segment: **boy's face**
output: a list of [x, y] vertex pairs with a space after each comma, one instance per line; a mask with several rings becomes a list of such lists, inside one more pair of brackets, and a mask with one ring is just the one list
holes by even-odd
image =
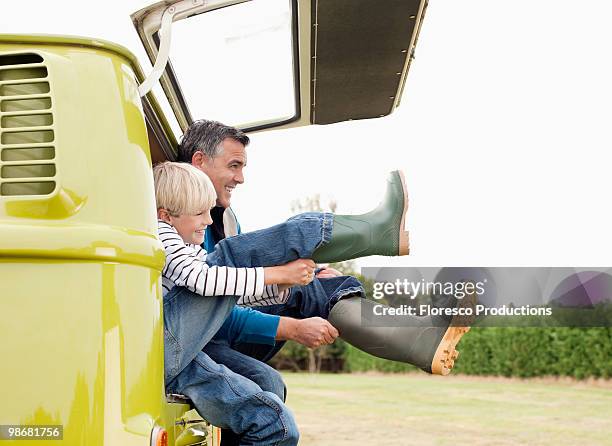
[[210, 209], [207, 209], [195, 215], [180, 215], [176, 217], [167, 214], [167, 219], [162, 219], [172, 225], [177, 231], [185, 243], [200, 245], [203, 241], [206, 227], [212, 223], [212, 219], [210, 213]]

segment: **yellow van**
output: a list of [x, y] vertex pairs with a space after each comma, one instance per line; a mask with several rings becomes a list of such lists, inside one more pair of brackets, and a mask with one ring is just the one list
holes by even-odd
[[[426, 7], [426, 1], [320, 0], [165, 0], [133, 13], [132, 20], [154, 68], [146, 74], [132, 53], [117, 44], [90, 38], [38, 35], [0, 35], [0, 309], [1, 367], [0, 439], [7, 445], [39, 444], [43, 439], [69, 445], [156, 445], [219, 444], [218, 430], [208, 426], [181, 396], [164, 394], [161, 271], [165, 259], [157, 234], [151, 165], [162, 160], [175, 158], [176, 142], [173, 125], [184, 131], [194, 118], [212, 118], [252, 131], [387, 116], [398, 106]], [[201, 93], [203, 71], [198, 64], [198, 42], [225, 43], [219, 54], [233, 51], [262, 62], [247, 73], [229, 73], [216, 66], [207, 96]], [[164, 109], [149, 90], [159, 79], [170, 108]], [[219, 33], [239, 23], [240, 33], [219, 40]], [[240, 113], [224, 105], [240, 99]], [[225, 81], [231, 84], [225, 91], [217, 82]]]

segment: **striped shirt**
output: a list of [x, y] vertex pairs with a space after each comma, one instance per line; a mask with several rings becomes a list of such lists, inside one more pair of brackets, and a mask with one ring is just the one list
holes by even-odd
[[246, 268], [238, 268], [223, 266], [209, 266], [206, 262], [206, 252], [201, 246], [185, 243], [174, 227], [164, 221], [158, 220], [158, 232], [165, 251], [165, 263], [162, 273], [163, 294], [165, 295], [175, 286], [180, 286], [202, 296], [222, 296], [227, 295], [240, 296], [237, 304], [253, 306], [270, 305], [284, 303], [288, 297], [290, 290], [285, 290], [279, 294], [277, 285], [264, 285], [264, 267]]

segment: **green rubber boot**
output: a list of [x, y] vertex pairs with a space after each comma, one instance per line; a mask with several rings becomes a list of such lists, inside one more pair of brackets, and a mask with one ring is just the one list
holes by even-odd
[[408, 206], [408, 196], [404, 176], [401, 171], [392, 171], [389, 176], [386, 193], [384, 198], [380, 205], [374, 210], [362, 215], [353, 216], [335, 215], [333, 225], [331, 240], [316, 250], [313, 255], [313, 260], [318, 263], [332, 263], [372, 255], [394, 256], [407, 255], [409, 251], [408, 233], [404, 229], [405, 218]]
[[[364, 316], [373, 314], [373, 307], [378, 304], [373, 301], [357, 297], [351, 297], [337, 302], [330, 312], [328, 320], [339, 332], [342, 339], [363, 351], [381, 358], [412, 364], [431, 374], [446, 375], [450, 373], [459, 354], [455, 347], [463, 335], [469, 331], [473, 317], [459, 316], [450, 317], [434, 316], [397, 316], [404, 326], [392, 327], [374, 327], [364, 326], [362, 319], [362, 310]], [[467, 297], [455, 304], [463, 307], [475, 305], [476, 300], [472, 297]], [[412, 318], [407, 325], [407, 318]]]

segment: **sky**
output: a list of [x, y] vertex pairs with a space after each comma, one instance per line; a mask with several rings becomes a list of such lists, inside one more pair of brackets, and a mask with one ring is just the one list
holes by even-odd
[[[579, 4], [565, 0], [431, 0], [399, 109], [384, 118], [253, 134], [244, 184], [234, 192], [233, 205], [244, 229], [250, 230], [272, 225], [291, 215], [290, 202], [320, 192], [325, 203], [330, 196], [338, 202], [338, 213], [361, 213], [375, 207], [383, 195], [386, 172], [399, 168], [405, 172], [411, 199], [407, 226], [411, 234], [411, 256], [394, 259], [374, 257], [360, 261], [360, 266], [610, 266], [612, 258], [612, 213], [610, 209], [612, 141], [612, 60], [610, 56], [612, 3], [605, 0], [583, 0]], [[95, 12], [93, 2], [42, 1], [2, 2], [0, 30], [6, 33], [54, 33], [92, 36], [121, 43], [137, 55], [146, 71], [151, 69], [128, 14], [146, 5], [146, 1], [98, 2], [105, 7]]]

